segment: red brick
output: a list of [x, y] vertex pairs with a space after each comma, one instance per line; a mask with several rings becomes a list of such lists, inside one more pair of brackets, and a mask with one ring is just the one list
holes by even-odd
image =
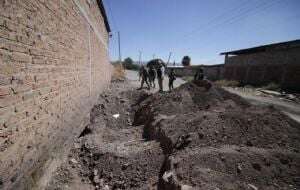
[[[93, 95], [89, 94], [90, 86], [89, 38], [86, 20], [72, 1], [49, 1], [39, 0], [35, 1], [29, 0], [8, 0], [8, 4], [5, 9], [0, 5], [0, 100], [0, 129], [12, 131], [11, 138], [16, 142], [14, 146], [21, 145], [18, 149], [18, 154], [15, 154], [11, 148], [6, 149], [6, 155], [13, 155], [15, 161], [24, 158], [24, 163], [28, 163], [29, 159], [35, 160], [48, 149], [50, 144], [57, 148], [61, 145], [54, 140], [49, 140], [41, 137], [68, 137], [65, 131], [81, 130], [79, 124], [93, 102], [97, 101], [97, 96], [109, 81], [111, 72], [106, 49], [96, 37], [93, 30], [91, 31], [92, 61], [92, 85]], [[86, 9], [91, 20], [97, 28], [105, 40], [108, 35], [97, 7], [92, 7], [94, 12], [90, 10], [85, 1], [79, 1]], [[32, 141], [45, 145], [45, 149], [37, 150], [34, 155], [30, 155], [25, 145]], [[22, 174], [30, 170], [24, 170], [21, 164], [15, 164], [10, 168], [0, 163], [1, 169], [9, 171], [16, 171]], [[78, 114], [78, 107], [82, 114]], [[69, 121], [68, 125], [62, 121]], [[61, 142], [63, 138], [56, 138]], [[8, 179], [12, 176], [4, 176]], [[4, 159], [3, 163], [9, 161]], [[1, 163], [3, 158], [0, 155]], [[16, 174], [13, 172], [7, 175]]]
[[24, 84], [22, 85], [15, 85], [11, 87], [12, 92], [15, 94], [21, 93], [24, 92], [31, 90], [31, 86], [29, 85]]
[[16, 52], [13, 52], [12, 55], [12, 60], [20, 62], [25, 62], [30, 63], [32, 59], [31, 56], [28, 55], [28, 54]]
[[10, 86], [0, 86], [0, 98], [4, 98], [4, 96], [6, 96], [10, 94], [11, 92]]

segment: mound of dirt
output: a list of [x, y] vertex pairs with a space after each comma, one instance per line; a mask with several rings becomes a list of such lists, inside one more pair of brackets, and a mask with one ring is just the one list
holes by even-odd
[[134, 125], [144, 125], [143, 138], [159, 141], [166, 156], [159, 188], [164, 189], [179, 189], [184, 188], [207, 189], [294, 189], [300, 188], [300, 156], [299, 152], [300, 144], [300, 125], [272, 107], [264, 107], [252, 106], [245, 100], [218, 87], [213, 86], [208, 89], [191, 82], [183, 85], [167, 94], [153, 94], [139, 104], [134, 117]]
[[67, 162], [62, 165], [50, 182], [47, 190], [62, 189], [139, 189], [184, 190], [192, 189], [209, 190], [271, 190], [275, 189], [288, 190], [300, 188], [300, 125], [272, 107], [263, 107], [253, 106], [243, 99], [218, 87], [199, 83], [187, 83], [169, 93], [158, 93], [152, 94], [146, 91], [138, 91], [129, 85], [127, 81], [112, 82], [110, 89], [100, 96], [98, 103], [91, 111], [90, 123], [74, 141], [74, 146], [69, 155]]

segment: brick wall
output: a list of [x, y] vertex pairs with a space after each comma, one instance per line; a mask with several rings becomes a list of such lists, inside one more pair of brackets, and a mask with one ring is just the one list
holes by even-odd
[[300, 91], [300, 49], [298, 46], [297, 48], [280, 50], [275, 50], [264, 52], [249, 54], [235, 56], [229, 57], [225, 60], [225, 69], [224, 78], [231, 80], [236, 80], [242, 82], [243, 84], [260, 85], [264, 85], [273, 82], [281, 85], [283, 89], [295, 91]]
[[107, 45], [108, 41], [108, 33], [105, 27], [104, 21], [96, 0], [0, 0], [0, 169], [0, 189], [13, 188], [13, 184], [19, 184], [23, 181], [34, 181], [37, 176], [37, 168], [42, 167], [48, 159], [54, 156], [69, 142], [69, 137], [73, 137], [79, 133], [87, 120], [89, 110], [96, 100], [98, 95], [110, 81], [111, 69], [108, 59]]

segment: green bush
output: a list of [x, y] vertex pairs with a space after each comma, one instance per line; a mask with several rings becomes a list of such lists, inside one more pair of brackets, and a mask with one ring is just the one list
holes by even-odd
[[134, 64], [134, 61], [129, 57], [127, 58], [123, 61], [123, 65], [125, 69], [132, 70], [139, 70], [140, 68], [140, 66], [136, 64]]

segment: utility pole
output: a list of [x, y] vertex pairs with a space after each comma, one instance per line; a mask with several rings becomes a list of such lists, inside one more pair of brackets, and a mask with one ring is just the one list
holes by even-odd
[[167, 63], [168, 66], [172, 53], [171, 51], [169, 54], [168, 60]]
[[122, 60], [121, 53], [121, 44], [120, 33], [118, 30], [118, 44], [119, 58], [119, 62], [120, 64]]
[[139, 51], [139, 65], [141, 65], [141, 59], [142, 53], [143, 52]]

